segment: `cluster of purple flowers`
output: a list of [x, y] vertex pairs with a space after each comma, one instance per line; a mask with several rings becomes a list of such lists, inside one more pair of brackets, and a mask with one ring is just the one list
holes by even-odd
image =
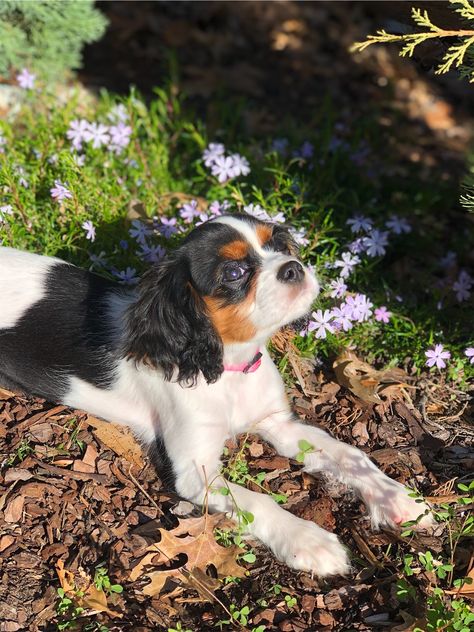
[[6, 144], [6, 139], [2, 134], [0, 131], [0, 153], [4, 153], [4, 147]]
[[[306, 328], [300, 332], [303, 337], [314, 330], [316, 338], [325, 339], [327, 333], [335, 333], [340, 330], [347, 332], [357, 323], [368, 321], [373, 313], [373, 303], [366, 295], [359, 293], [353, 295], [347, 295], [344, 301], [330, 310], [318, 310], [312, 313], [311, 318]], [[391, 314], [385, 306], [375, 309], [375, 320], [382, 322], [388, 322]], [[337, 288], [338, 293], [343, 288]]]
[[71, 141], [71, 147], [77, 151], [83, 150], [83, 143], [89, 143], [96, 149], [105, 146], [113, 153], [119, 154], [129, 145], [132, 132], [132, 128], [127, 123], [127, 119], [128, 115], [124, 106], [116, 106], [116, 108], [109, 113], [109, 120], [112, 120], [113, 125], [106, 125], [102, 123], [93, 122], [91, 123], [85, 119], [76, 119], [71, 122], [66, 133], [67, 138]]
[[247, 176], [250, 172], [250, 168], [248, 160], [244, 157], [237, 153], [226, 155], [225, 150], [225, 146], [221, 143], [210, 143], [204, 151], [202, 156], [205, 166], [211, 169], [212, 175], [216, 177], [220, 183], [224, 183], [233, 178], [240, 176]]
[[[295, 149], [290, 153], [293, 158], [299, 158], [305, 160], [310, 160], [314, 155], [314, 145], [308, 141], [304, 141], [299, 148]], [[289, 142], [287, 138], [277, 138], [272, 141], [271, 149], [279, 154], [284, 157], [288, 156]]]
[[208, 207], [208, 212], [205, 212], [200, 209], [197, 201], [193, 199], [189, 203], [185, 203], [179, 210], [179, 214], [185, 224], [192, 224], [196, 220], [200, 220], [196, 222], [196, 227], [206, 221], [213, 219], [223, 214], [230, 207], [230, 203], [226, 200], [220, 202], [216, 200], [211, 203]]

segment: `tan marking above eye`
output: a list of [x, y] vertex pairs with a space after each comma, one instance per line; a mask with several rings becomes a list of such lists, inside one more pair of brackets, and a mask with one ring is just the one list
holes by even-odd
[[250, 247], [248, 243], [242, 240], [235, 240], [223, 246], [219, 249], [219, 255], [226, 259], [233, 260], [237, 260], [245, 258], [248, 255]]
[[271, 226], [263, 224], [259, 224], [256, 228], [256, 232], [259, 242], [262, 246], [272, 238], [273, 230]]

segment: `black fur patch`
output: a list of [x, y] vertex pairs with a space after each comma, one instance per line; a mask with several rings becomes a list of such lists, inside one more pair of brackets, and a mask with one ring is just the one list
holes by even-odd
[[108, 297], [114, 292], [123, 294], [126, 290], [119, 285], [71, 265], [59, 263], [51, 268], [45, 279], [45, 296], [26, 311], [13, 328], [0, 329], [0, 379], [26, 391], [53, 400], [61, 399], [69, 389], [69, 376], [77, 376], [98, 387], [105, 388], [111, 386], [114, 378], [114, 371], [119, 359], [117, 343], [114, 339], [107, 310]]

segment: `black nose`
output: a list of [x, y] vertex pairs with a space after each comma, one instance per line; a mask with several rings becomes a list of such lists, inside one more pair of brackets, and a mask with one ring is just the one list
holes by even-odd
[[299, 283], [303, 281], [304, 277], [304, 270], [302, 265], [297, 261], [293, 260], [286, 263], [278, 270], [277, 276], [277, 280], [278, 280], [284, 283]]

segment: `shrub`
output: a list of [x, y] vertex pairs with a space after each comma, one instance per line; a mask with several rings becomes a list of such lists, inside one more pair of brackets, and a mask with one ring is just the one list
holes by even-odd
[[32, 3], [21, 0], [3, 0], [0, 4], [0, 75], [8, 75], [12, 72], [25, 67], [36, 72], [48, 80], [61, 78], [69, 71], [79, 68], [81, 64], [81, 50], [84, 44], [95, 41], [101, 37], [106, 27], [106, 20], [101, 13], [94, 8], [92, 0], [36, 0]]

